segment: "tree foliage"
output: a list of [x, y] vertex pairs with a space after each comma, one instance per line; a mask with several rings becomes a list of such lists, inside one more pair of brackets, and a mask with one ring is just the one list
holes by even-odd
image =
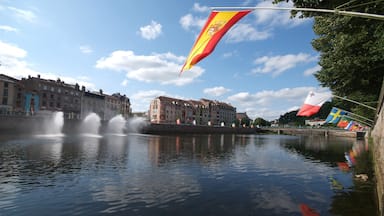
[[[313, 29], [318, 37], [312, 40], [312, 45], [320, 54], [319, 64], [322, 68], [314, 75], [323, 87], [329, 87], [333, 94], [361, 102], [366, 102], [377, 101], [384, 77], [384, 20], [380, 20], [325, 13], [306, 12], [299, 15], [303, 17], [314, 17], [314, 22]], [[340, 6], [339, 10], [344, 10], [376, 14], [384, 14], [384, 1], [376, 1], [362, 0], [358, 1], [342, 0], [334, 0], [330, 1], [318, 0], [293, 0], [294, 6], [300, 8], [317, 8], [334, 9]], [[373, 118], [374, 113], [370, 110], [360, 106], [339, 100], [335, 100], [335, 104], [341, 108]], [[275, 3], [277, 3], [285, 0], [275, 0]], [[375, 107], [377, 104], [369, 104]], [[294, 16], [299, 14], [293, 13]]]
[[266, 120], [262, 118], [259, 117], [255, 119], [253, 123], [254, 126], [269, 126], [272, 124]]

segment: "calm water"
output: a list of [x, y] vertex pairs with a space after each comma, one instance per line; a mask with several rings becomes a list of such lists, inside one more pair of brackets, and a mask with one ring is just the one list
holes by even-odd
[[[0, 136], [0, 215], [201, 215], [302, 215], [299, 205], [303, 203], [322, 215], [376, 215], [375, 195], [367, 144], [362, 141], [343, 139], [327, 139], [320, 137], [302, 137], [275, 135], [182, 135], [160, 136], [133, 134], [128, 135], [90, 136], [73, 135], [55, 136]], [[353, 167], [341, 169], [337, 162], [346, 162], [344, 152], [354, 152]], [[355, 174], [367, 173], [369, 177], [368, 182], [354, 178]]]

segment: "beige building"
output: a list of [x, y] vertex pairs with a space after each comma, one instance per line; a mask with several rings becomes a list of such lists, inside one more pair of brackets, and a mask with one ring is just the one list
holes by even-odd
[[228, 104], [221, 102], [205, 99], [201, 99], [200, 101], [190, 100], [183, 100], [179, 99], [160, 96], [151, 101], [149, 112], [149, 115], [151, 123], [164, 124], [181, 124], [204, 125], [213, 125], [230, 126], [234, 122], [236, 113], [236, 108]]

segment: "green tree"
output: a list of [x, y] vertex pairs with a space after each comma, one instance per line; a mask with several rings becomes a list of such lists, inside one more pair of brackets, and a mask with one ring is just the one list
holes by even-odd
[[[376, 101], [379, 95], [383, 80], [384, 74], [384, 21], [364, 18], [341, 15], [310, 12], [306, 12], [300, 15], [302, 17], [314, 17], [314, 22], [313, 29], [318, 37], [313, 40], [312, 45], [320, 54], [319, 64], [322, 68], [314, 75], [322, 86], [330, 88], [333, 94], [361, 102], [367, 102]], [[324, 1], [318, 0], [293, 0], [294, 7], [313, 8], [319, 8], [334, 9], [338, 6], [345, 4], [341, 9], [366, 13], [379, 14], [384, 14], [384, 2], [364, 0], [355, 1], [345, 0]], [[372, 118], [375, 115], [373, 111], [339, 99], [335, 99], [335, 105], [347, 110]], [[281, 2], [285, 0], [275, 0], [275, 3]], [[373, 107], [377, 104], [369, 104]], [[296, 12], [292, 14], [295, 16]]]
[[271, 124], [271, 123], [262, 118], [259, 117], [255, 119], [253, 123], [254, 126], [270, 126]]

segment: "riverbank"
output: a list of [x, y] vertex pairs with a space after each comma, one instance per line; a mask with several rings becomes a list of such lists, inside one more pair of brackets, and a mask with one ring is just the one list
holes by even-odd
[[209, 134], [210, 133], [214, 134], [221, 133], [246, 134], [250, 134], [261, 133], [264, 131], [259, 128], [239, 128], [223, 127], [207, 126], [189, 125], [185, 125], [159, 124], [150, 124], [146, 126], [141, 130], [142, 133], [153, 134], [166, 134], [179, 133], [183, 134], [190, 133], [205, 133]]

